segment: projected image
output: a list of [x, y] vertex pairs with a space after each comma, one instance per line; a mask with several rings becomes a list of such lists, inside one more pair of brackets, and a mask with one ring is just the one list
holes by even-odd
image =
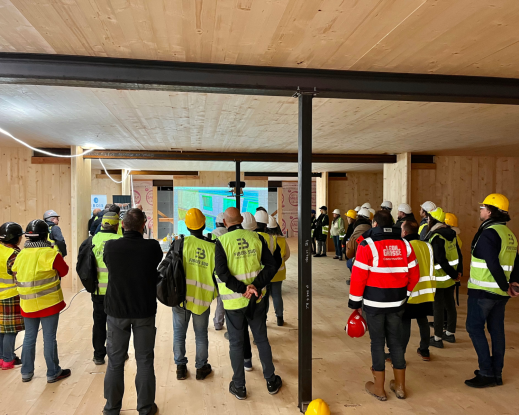
[[[174, 233], [188, 235], [189, 233], [185, 224], [185, 215], [190, 208], [197, 208], [201, 210], [206, 217], [206, 227], [204, 233], [210, 233], [216, 228], [216, 218], [218, 214], [224, 211], [229, 207], [234, 207], [236, 203], [235, 197], [232, 197], [228, 188], [222, 187], [203, 188], [201, 187], [174, 187]], [[268, 188], [244, 188], [244, 193], [241, 197], [241, 211], [255, 214], [257, 207], [262, 206], [267, 208], [268, 204]]]

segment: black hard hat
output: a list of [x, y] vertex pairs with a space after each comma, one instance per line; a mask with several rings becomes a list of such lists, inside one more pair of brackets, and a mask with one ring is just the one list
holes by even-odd
[[22, 227], [18, 223], [14, 222], [6, 222], [0, 226], [0, 241], [4, 242], [5, 241], [10, 241], [20, 237], [24, 234]]
[[25, 235], [28, 239], [33, 237], [36, 239], [45, 239], [49, 233], [49, 227], [43, 220], [38, 219], [30, 221], [27, 226]]
[[324, 210], [327, 211], [327, 207], [326, 206], [322, 206], [320, 209], [320, 210]]

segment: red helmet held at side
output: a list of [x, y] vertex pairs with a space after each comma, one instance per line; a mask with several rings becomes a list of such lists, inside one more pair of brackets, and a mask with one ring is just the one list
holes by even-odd
[[345, 329], [346, 332], [350, 337], [355, 338], [361, 337], [366, 333], [367, 329], [367, 324], [365, 320], [362, 316], [358, 309], [353, 311], [353, 312], [349, 318]]

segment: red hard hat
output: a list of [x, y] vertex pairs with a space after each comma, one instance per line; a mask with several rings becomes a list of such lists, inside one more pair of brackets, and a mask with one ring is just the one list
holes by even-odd
[[353, 312], [349, 318], [345, 330], [350, 337], [355, 338], [362, 337], [367, 330], [367, 325], [365, 320], [362, 316], [358, 309], [353, 311]]

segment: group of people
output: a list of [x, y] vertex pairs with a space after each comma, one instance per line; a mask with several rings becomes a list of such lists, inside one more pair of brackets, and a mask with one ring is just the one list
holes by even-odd
[[[366, 317], [371, 344], [373, 382], [366, 383], [366, 392], [385, 402], [385, 361], [392, 361], [394, 377], [389, 386], [398, 398], [405, 399], [405, 355], [411, 334], [411, 320], [416, 319], [420, 332], [420, 344], [416, 352], [425, 362], [430, 360], [429, 347], [444, 348], [444, 342], [455, 343], [457, 316], [454, 292], [463, 275], [463, 261], [460, 234], [456, 216], [443, 210], [430, 201], [423, 203], [420, 210], [421, 222], [417, 222], [408, 203], [399, 205], [396, 224], [391, 214], [392, 203], [384, 200], [378, 212], [372, 213], [368, 203], [347, 212], [349, 225], [343, 242], [351, 271], [349, 307], [356, 310], [361, 309]], [[503, 384], [502, 375], [505, 350], [504, 315], [508, 299], [519, 295], [519, 259], [517, 238], [506, 224], [510, 220], [508, 199], [502, 194], [490, 194], [480, 205], [481, 224], [471, 244], [470, 276], [468, 282], [468, 304], [466, 328], [478, 356], [479, 369], [474, 372], [475, 377], [464, 381], [467, 386], [481, 388]], [[431, 337], [428, 317], [434, 315], [434, 333]], [[492, 343], [492, 354], [485, 333], [485, 324], [490, 334]], [[326, 209], [322, 206], [321, 213], [326, 215]], [[384, 352], [386, 344], [390, 353]]]

